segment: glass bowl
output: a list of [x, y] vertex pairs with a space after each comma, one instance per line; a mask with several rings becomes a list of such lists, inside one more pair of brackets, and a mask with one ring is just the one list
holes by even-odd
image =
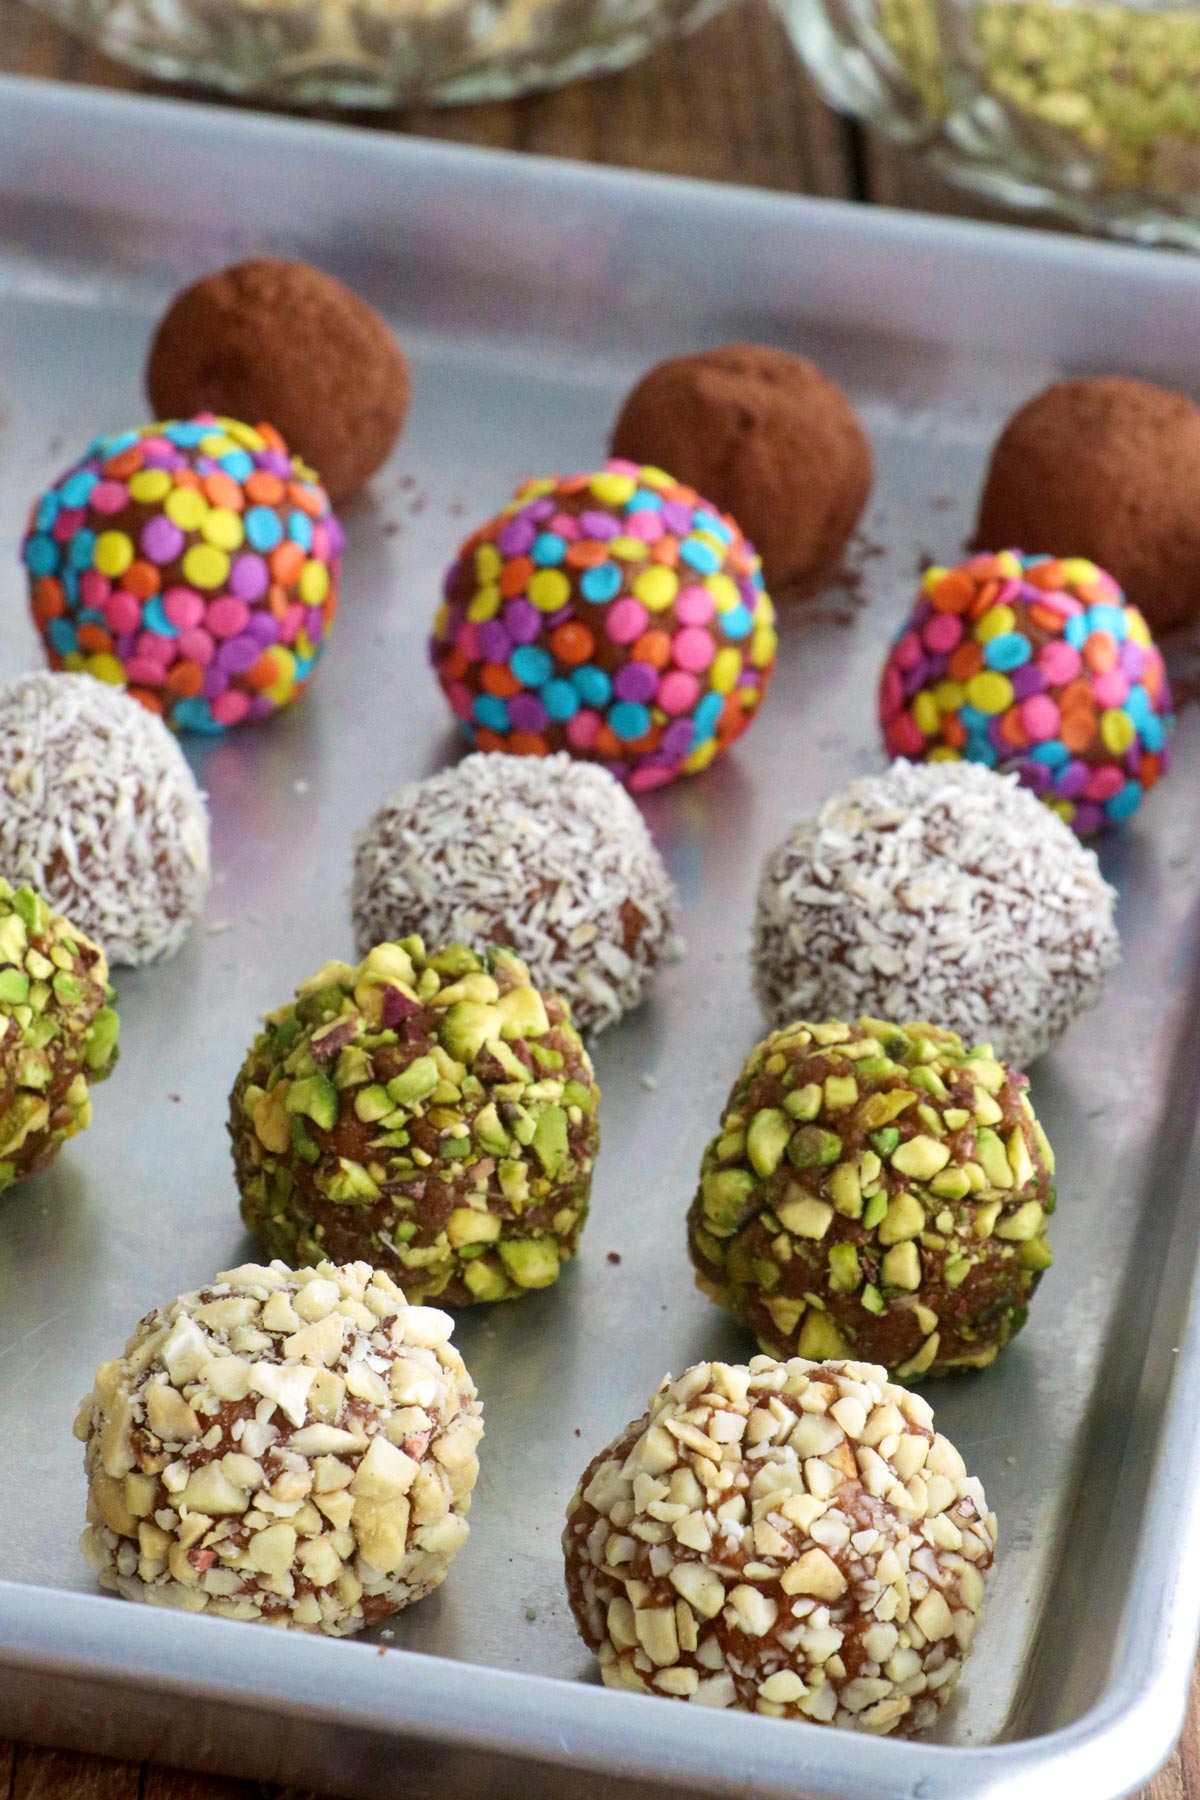
[[234, 95], [294, 105], [386, 106], [495, 100], [622, 68], [670, 38], [690, 32], [723, 9], [729, 0], [33, 0], [36, 9], [123, 63], [161, 79], [206, 85]]
[[1094, 231], [1200, 249], [1200, 3], [1144, 4], [1135, 0], [882, 0], [775, 0], [794, 43], [830, 103], [898, 139], [921, 146], [933, 166], [953, 181], [1011, 206], [1048, 208]]

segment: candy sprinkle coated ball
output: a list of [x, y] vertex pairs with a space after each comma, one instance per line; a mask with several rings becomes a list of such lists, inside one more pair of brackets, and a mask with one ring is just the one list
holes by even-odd
[[773, 1355], [820, 1358], [853, 1355], [880, 1363], [899, 1381], [988, 1366], [1021, 1327], [1041, 1275], [1052, 1261], [1045, 1228], [1055, 1205], [1054, 1156], [1027, 1098], [1027, 1078], [996, 1060], [987, 1045], [968, 1050], [956, 1035], [923, 1023], [896, 1025], [865, 1017], [856, 1024], [796, 1022], [766, 1038], [743, 1066], [705, 1156], [687, 1227], [699, 1288], [750, 1326], [762, 1349]]
[[1108, 573], [1083, 558], [1056, 558], [1005, 551], [925, 573], [920, 599], [893, 645], [882, 675], [878, 707], [888, 753], [914, 760], [974, 760], [1017, 776], [1085, 838], [1128, 820], [1169, 767], [1168, 739], [1175, 719], [1164, 664], [1143, 617]]
[[454, 713], [476, 748], [539, 755], [558, 750], [605, 764], [632, 792], [644, 791], [705, 768], [748, 727], [763, 697], [775, 660], [774, 608], [762, 585], [759, 559], [735, 522], [661, 470], [614, 459], [598, 471], [527, 481], [504, 510], [466, 540], [447, 575], [430, 647], [434, 667]]
[[218, 733], [243, 722], [262, 719], [300, 697], [324, 646], [335, 615], [342, 532], [316, 476], [291, 454], [275, 429], [201, 414], [190, 421], [154, 424], [93, 441], [86, 452], [35, 504], [23, 548], [34, 618], [53, 668], [82, 671], [128, 691], [176, 729]]
[[563, 1541], [569, 1602], [579, 1633], [597, 1657], [606, 1686], [715, 1707], [902, 1738], [930, 1728], [956, 1685], [975, 1638], [996, 1543], [996, 1521], [957, 1449], [934, 1428], [933, 1413], [923, 1398], [888, 1383], [883, 1369], [861, 1361], [778, 1361], [762, 1355], [744, 1366], [704, 1362], [663, 1383], [645, 1412], [592, 1460], [570, 1502]]

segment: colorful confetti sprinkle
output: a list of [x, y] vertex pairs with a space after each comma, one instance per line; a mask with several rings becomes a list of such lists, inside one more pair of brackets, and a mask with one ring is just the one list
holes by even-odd
[[85, 672], [127, 691], [177, 729], [219, 734], [238, 723], [262, 719], [300, 697], [322, 652], [336, 613], [338, 568], [344, 537], [322, 486], [273, 429], [203, 414], [189, 421], [155, 424], [99, 439], [35, 504], [23, 548], [34, 618], [52, 668]]
[[1017, 776], [1083, 837], [1126, 821], [1168, 769], [1173, 712], [1164, 664], [1143, 617], [1108, 573], [1086, 559], [1029, 556], [1009, 551], [974, 558], [954, 568], [931, 567], [923, 579], [921, 597], [894, 643], [881, 678], [878, 706], [888, 753], [915, 761], [969, 759]]

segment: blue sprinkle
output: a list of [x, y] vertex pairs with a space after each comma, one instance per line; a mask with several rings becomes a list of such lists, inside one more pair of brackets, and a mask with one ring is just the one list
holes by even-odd
[[178, 728], [200, 732], [209, 735], [221, 735], [227, 729], [214, 719], [208, 701], [198, 696], [181, 698], [175, 705], [172, 717], [173, 722]]
[[78, 610], [75, 615], [75, 621], [76, 625], [90, 624], [107, 625], [102, 612], [95, 608], [83, 607]]
[[706, 510], [698, 510], [694, 515], [693, 525], [696, 530], [703, 530], [718, 538], [722, 543], [727, 544], [732, 541], [732, 531], [716, 514]]
[[539, 688], [553, 674], [554, 662], [550, 654], [540, 646], [531, 644], [517, 647], [511, 654], [509, 665], [514, 676], [527, 688]]
[[968, 702], [964, 702], [959, 710], [959, 718], [965, 730], [969, 733], [986, 733], [990, 720], [991, 715], [986, 714]]
[[60, 617], [50, 621], [46, 629], [47, 636], [54, 650], [64, 656], [78, 649], [78, 640], [74, 624], [65, 618]]
[[76, 533], [69, 543], [67, 554], [69, 567], [79, 571], [91, 569], [96, 539], [96, 534], [87, 528]]
[[477, 736], [475, 728], [468, 720], [458, 719], [456, 721], [461, 732], [469, 744], [475, 746]]
[[52, 538], [36, 533], [28, 539], [25, 546], [24, 559], [29, 572], [36, 577], [43, 577], [53, 574], [57, 566], [59, 558], [58, 546]]
[[554, 566], [560, 564], [564, 559], [567, 547], [566, 540], [557, 533], [540, 533], [533, 543], [530, 554], [533, 561], [540, 566]]
[[584, 705], [594, 708], [603, 707], [609, 699], [612, 691], [611, 679], [606, 672], [597, 665], [585, 664], [575, 669], [570, 679]]
[[622, 583], [622, 572], [614, 562], [606, 562], [585, 570], [580, 580], [580, 590], [585, 599], [594, 603], [603, 604], [612, 600], [620, 590]]
[[[211, 423], [201, 424], [189, 421], [180, 421], [170, 425], [165, 434], [170, 442], [181, 448], [194, 448], [206, 437], [214, 433], [219, 428]], [[178, 705], [175, 710], [177, 717], [180, 709]]]
[[144, 602], [142, 612], [142, 623], [144, 627], [159, 635], [173, 638], [178, 636], [178, 629], [168, 618], [163, 609], [162, 596], [157, 594]]
[[140, 443], [141, 433], [132, 429], [122, 433], [97, 440], [98, 452], [104, 461]]
[[79, 575], [75, 570], [65, 569], [60, 573], [59, 578], [68, 606], [73, 609], [78, 606], [80, 597]]
[[1166, 731], [1163, 721], [1157, 717], [1152, 716], [1139, 725], [1139, 733], [1143, 747], [1149, 753], [1156, 754], [1164, 747]]
[[696, 742], [698, 743], [709, 737], [715, 729], [723, 706], [723, 696], [711, 691], [701, 699], [692, 717], [696, 730]]
[[244, 527], [248, 541], [254, 550], [264, 553], [271, 551], [283, 540], [283, 527], [278, 515], [272, 510], [263, 506], [255, 506], [247, 511], [244, 521]]
[[1101, 603], [1091, 606], [1086, 615], [1089, 631], [1107, 631], [1119, 642], [1123, 642], [1128, 634], [1128, 621], [1123, 608]]
[[241, 448], [223, 454], [218, 460], [219, 467], [235, 481], [243, 482], [254, 472], [255, 464], [249, 453]]
[[660, 511], [664, 503], [662, 495], [650, 489], [640, 488], [633, 495], [627, 505], [627, 512], [632, 513], [643, 511]]
[[1154, 716], [1154, 709], [1148, 691], [1141, 683], [1132, 686], [1123, 708], [1140, 729]]
[[1053, 770], [1059, 769], [1071, 760], [1071, 754], [1065, 745], [1057, 740], [1049, 740], [1023, 752], [1029, 760], [1035, 761]]
[[556, 721], [563, 722], [570, 719], [579, 709], [581, 703], [579, 693], [571, 681], [560, 678], [556, 678], [545, 683], [540, 690], [540, 697], [549, 717]]
[[711, 574], [719, 571], [721, 564], [721, 558], [712, 546], [695, 537], [687, 537], [682, 541], [679, 552], [681, 560], [702, 574]]
[[34, 526], [37, 531], [44, 532], [51, 528], [59, 512], [61, 503], [58, 493], [52, 490], [42, 496], [37, 505], [34, 520]]
[[1106, 815], [1114, 821], [1126, 820], [1139, 808], [1142, 797], [1142, 788], [1137, 781], [1127, 781], [1122, 788], [1107, 801], [1104, 808]]
[[753, 613], [744, 605], [740, 604], [726, 612], [718, 615], [719, 624], [729, 638], [736, 640], [746, 637], [753, 629]]
[[1020, 632], [1008, 632], [996, 636], [984, 646], [984, 660], [991, 669], [1009, 671], [1017, 668], [1028, 662], [1032, 654], [1032, 647], [1028, 639]]
[[642, 704], [626, 701], [617, 701], [608, 712], [608, 723], [616, 736], [623, 741], [633, 741], [643, 736], [650, 728], [651, 716], [648, 708]]
[[87, 469], [80, 469], [68, 476], [59, 490], [59, 496], [63, 505], [72, 509], [85, 506], [99, 479], [96, 473]]
[[473, 706], [473, 717], [480, 726], [498, 733], [507, 733], [509, 729], [509, 717], [507, 705], [502, 698], [485, 693], [476, 697]]
[[1067, 619], [1063, 634], [1066, 641], [1075, 649], [1081, 650], [1089, 634], [1086, 612], [1073, 615]]
[[967, 760], [978, 763], [993, 769], [998, 763], [998, 753], [988, 737], [969, 733], [963, 753]]
[[313, 537], [313, 524], [308, 515], [298, 510], [290, 512], [287, 521], [287, 536], [307, 552], [311, 549]]

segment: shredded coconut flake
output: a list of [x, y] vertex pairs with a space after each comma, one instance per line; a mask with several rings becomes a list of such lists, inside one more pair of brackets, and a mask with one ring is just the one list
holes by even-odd
[[764, 864], [758, 895], [754, 953], [754, 987], [769, 1023], [777, 1027], [799, 1018], [923, 1018], [958, 1033], [968, 1042], [990, 1041], [1004, 1059], [1025, 1067], [1054, 1044], [1078, 1014], [1098, 1001], [1106, 974], [1119, 958], [1113, 891], [1101, 876], [1096, 858], [1058, 817], [1011, 777], [968, 762], [914, 765], [900, 759], [881, 775], [856, 779], [827, 802], [816, 819], [799, 823]]
[[363, 955], [376, 943], [418, 932], [429, 946], [459, 940], [477, 947], [505, 943], [527, 963], [534, 983], [565, 998], [580, 1029], [599, 1031], [639, 1003], [659, 962], [677, 953], [678, 897], [636, 805], [606, 770], [559, 753], [542, 759], [473, 753], [450, 769], [395, 790], [356, 840], [352, 904], [357, 942]]
[[26, 882], [103, 947], [112, 963], [140, 965], [176, 952], [200, 912], [210, 881], [208, 816], [205, 803], [180, 748], [163, 722], [124, 694], [83, 674], [36, 673], [0, 686], [0, 871], [15, 884]]

